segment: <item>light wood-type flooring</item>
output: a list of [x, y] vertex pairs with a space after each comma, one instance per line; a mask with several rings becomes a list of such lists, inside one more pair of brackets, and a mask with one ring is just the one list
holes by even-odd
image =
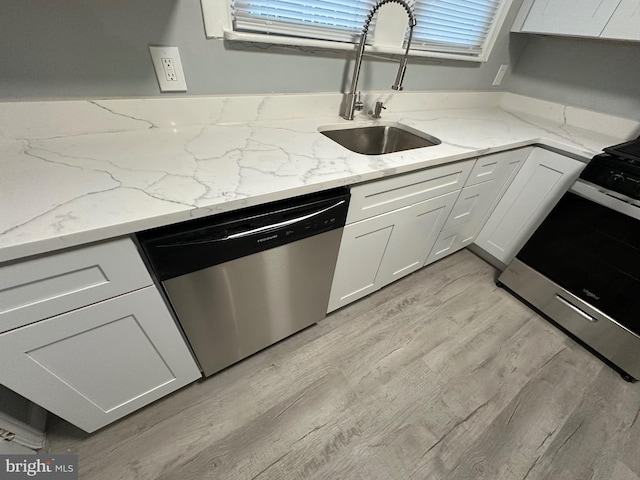
[[79, 454], [80, 479], [269, 480], [521, 479], [631, 480], [640, 475], [640, 383], [628, 384], [607, 366], [494, 284], [497, 271], [467, 251], [461, 251], [329, 316], [322, 322], [216, 375], [185, 388], [90, 436], [61, 421], [54, 424], [48, 438], [48, 452]]

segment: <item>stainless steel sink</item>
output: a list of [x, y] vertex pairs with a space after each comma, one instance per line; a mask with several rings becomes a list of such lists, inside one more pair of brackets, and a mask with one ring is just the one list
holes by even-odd
[[434, 137], [402, 124], [391, 122], [380, 122], [373, 125], [320, 127], [319, 132], [351, 151], [367, 155], [377, 155], [438, 145], [442, 142]]

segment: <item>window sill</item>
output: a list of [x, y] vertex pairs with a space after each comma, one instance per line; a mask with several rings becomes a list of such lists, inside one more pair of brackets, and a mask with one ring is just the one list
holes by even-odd
[[[301, 38], [249, 33], [224, 30], [223, 38], [227, 41], [231, 41], [277, 45], [307, 48], [317, 48], [341, 51], [356, 51], [357, 45], [354, 44]], [[471, 56], [459, 54], [434, 52], [417, 50], [409, 50], [409, 56], [414, 57], [453, 60], [480, 63], [487, 62], [486, 56]], [[371, 45], [366, 48], [366, 54], [400, 55], [404, 55], [404, 49], [393, 47], [387, 47]]]

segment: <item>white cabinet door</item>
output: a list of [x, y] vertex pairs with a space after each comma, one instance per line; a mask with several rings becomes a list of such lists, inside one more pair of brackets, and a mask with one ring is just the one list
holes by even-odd
[[328, 308], [330, 312], [363, 297], [400, 278], [422, 267], [460, 191], [456, 191], [348, 225], [344, 228]]
[[535, 0], [525, 20], [522, 28], [523, 32], [599, 37], [621, 0]]
[[379, 275], [379, 287], [386, 285], [422, 267], [457, 199], [459, 192], [457, 191], [418, 203], [398, 212], [398, 219], [392, 233], [387, 250], [384, 256]]
[[609, 21], [601, 34], [601, 38], [617, 39], [624, 40], [633, 40], [640, 41], [640, 0], [621, 0], [620, 4]]
[[[488, 155], [478, 159], [472, 171], [466, 186], [462, 191], [445, 225], [427, 259], [425, 265], [444, 257], [472, 243], [475, 239], [497, 202], [513, 179], [521, 166], [533, 149], [530, 147]], [[481, 183], [477, 183], [479, 179], [485, 180]]]
[[475, 242], [481, 248], [505, 264], [510, 262], [553, 207], [574, 181], [584, 167], [584, 163], [541, 148], [535, 148], [520, 170], [480, 232]]
[[344, 228], [331, 290], [328, 312], [332, 311], [367, 295], [380, 288], [378, 273], [397, 218], [396, 210], [380, 215], [348, 225]]
[[200, 372], [156, 288], [152, 286], [1, 334], [0, 336], [0, 383], [83, 429], [92, 432], [191, 382], [200, 377]]

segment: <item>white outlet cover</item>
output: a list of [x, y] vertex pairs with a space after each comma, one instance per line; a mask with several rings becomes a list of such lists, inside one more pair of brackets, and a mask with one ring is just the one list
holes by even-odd
[[[187, 92], [187, 87], [186, 80], [184, 75], [178, 47], [172, 46], [149, 46], [149, 49], [161, 92]], [[162, 63], [162, 58], [171, 58], [175, 73], [176, 78], [173, 82], [166, 78], [165, 70]]]
[[507, 71], [508, 67], [508, 64], [502, 64], [499, 68], [492, 84], [493, 86], [497, 86], [501, 85], [504, 76]]

